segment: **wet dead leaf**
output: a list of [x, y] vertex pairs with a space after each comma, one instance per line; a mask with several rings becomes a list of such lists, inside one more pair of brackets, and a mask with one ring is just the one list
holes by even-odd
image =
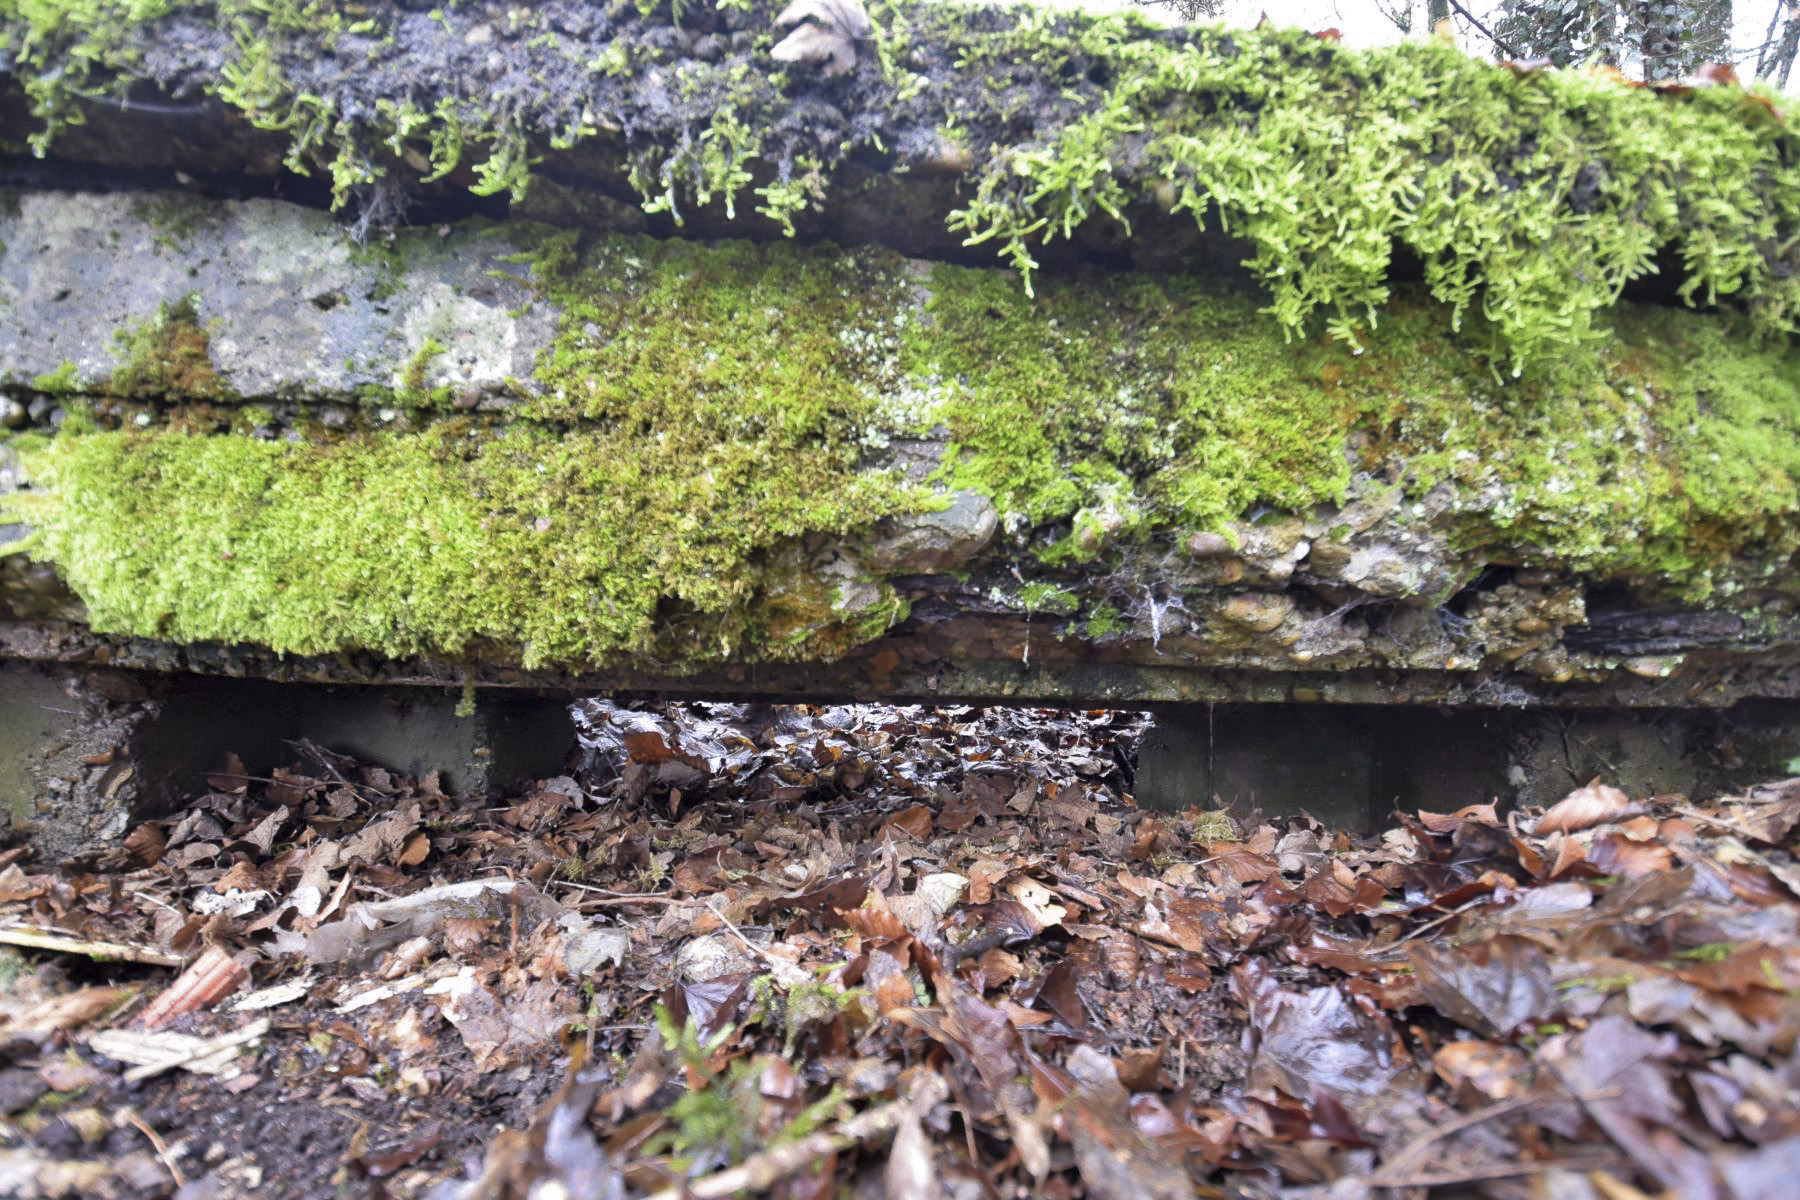
[[1447, 947], [1423, 941], [1411, 943], [1406, 950], [1422, 997], [1440, 1012], [1467, 1028], [1489, 1037], [1504, 1038], [1532, 1022], [1548, 1020], [1559, 1010], [1547, 958], [1537, 946], [1521, 938], [1498, 938], [1471, 946]]
[[1440, 1047], [1433, 1057], [1433, 1067], [1440, 1078], [1454, 1089], [1468, 1088], [1491, 1101], [1505, 1100], [1519, 1094], [1530, 1070], [1529, 1059], [1516, 1048], [1487, 1041], [1453, 1041]]
[[1365, 1011], [1340, 988], [1328, 986], [1298, 991], [1283, 990], [1258, 964], [1248, 964], [1233, 970], [1233, 984], [1246, 1001], [1258, 1042], [1252, 1070], [1253, 1084], [1274, 1085], [1296, 1100], [1309, 1101], [1319, 1090], [1369, 1102], [1388, 1090], [1404, 1068], [1394, 1059], [1394, 1032], [1385, 1019]]
[[889, 828], [901, 833], [917, 841], [924, 841], [929, 837], [932, 827], [933, 818], [931, 809], [923, 804], [918, 804], [889, 816], [884, 824]]
[[1188, 1200], [1196, 1194], [1187, 1174], [1162, 1147], [1139, 1132], [1131, 1122], [1129, 1109], [1113, 1098], [1084, 1091], [1072, 1096], [1060, 1117], [1088, 1194], [1102, 1200]]
[[1028, 877], [1022, 877], [1011, 881], [1005, 887], [1005, 891], [1029, 913], [1035, 926], [1034, 934], [1061, 923], [1068, 915], [1067, 907], [1057, 903], [1055, 894], [1048, 886]]
[[917, 1112], [909, 1105], [900, 1117], [883, 1176], [886, 1194], [892, 1200], [938, 1200], [944, 1194], [935, 1167], [931, 1142], [927, 1139]]
[[1608, 833], [1596, 838], [1587, 853], [1587, 860], [1598, 870], [1607, 874], [1637, 876], [1669, 870], [1674, 862], [1672, 851], [1664, 844], [1634, 840], [1621, 833]]
[[233, 795], [243, 795], [249, 786], [248, 773], [242, 760], [236, 753], [226, 752], [215, 763], [206, 776], [207, 784], [217, 791]]

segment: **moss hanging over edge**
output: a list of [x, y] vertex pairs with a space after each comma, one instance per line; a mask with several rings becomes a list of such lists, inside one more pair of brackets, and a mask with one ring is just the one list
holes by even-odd
[[[997, 554], [1028, 572], [1023, 609], [1086, 614], [1091, 631], [1111, 629], [1105, 598], [1083, 593], [1083, 573], [1156, 559], [1195, 531], [1226, 530], [1259, 516], [1331, 510], [1356, 486], [1396, 491], [1395, 533], [1444, 533], [1464, 574], [1491, 562], [1540, 566], [1715, 603], [1773, 582], [1800, 546], [1800, 361], [1748, 343], [1732, 318], [1625, 306], [1615, 335], [1526, 381], [1501, 381], [1459, 350], [1440, 305], [1403, 288], [1360, 354], [1326, 336], [1288, 345], [1247, 297], [1201, 279], [1099, 272], [1046, 281], [1028, 297], [1005, 272], [904, 262], [883, 251], [677, 242], [540, 233], [529, 267], [562, 332], [538, 370], [541, 394], [501, 419], [429, 418], [422, 429], [337, 434], [314, 428], [272, 441], [227, 418], [105, 431], [81, 421], [15, 442], [33, 488], [0, 506], [36, 527], [31, 553], [58, 564], [101, 630], [182, 641], [247, 642], [290, 652], [482, 653], [576, 667], [832, 658], [882, 633], [907, 612], [891, 581], [858, 559], [876, 521], [937, 507], [950, 487], [992, 498], [1007, 531]], [[910, 485], [886, 465], [896, 439], [944, 440], [936, 479]]]
[[[1155, 28], [1134, 15], [1102, 17], [933, 3], [874, 6], [877, 36], [845, 79], [827, 82], [805, 67], [781, 69], [768, 58], [775, 6], [756, 0], [670, 9], [656, 3], [544, 4], [516, 10], [502, 21], [509, 71], [495, 84], [481, 63], [497, 35], [483, 12], [450, 4], [427, 15], [374, 4], [355, 21], [318, 0], [32, 0], [0, 23], [0, 48], [46, 126], [32, 137], [40, 151], [59, 123], [80, 119], [82, 97], [145, 77], [205, 89], [289, 140], [289, 166], [327, 169], [337, 201], [386, 179], [461, 177], [474, 192], [523, 194], [537, 154], [613, 138], [647, 209], [680, 215], [689, 205], [750, 206], [787, 229], [851, 155], [905, 161], [955, 146], [968, 163], [974, 195], [945, 219], [1029, 274], [1034, 246], [1092, 219], [1123, 220], [1133, 206], [1151, 201], [1247, 236], [1275, 318], [1292, 334], [1320, 317], [1343, 342], [1359, 345], [1388, 302], [1391, 246], [1403, 245], [1422, 263], [1431, 293], [1508, 374], [1537, 368], [1602, 335], [1621, 287], [1671, 248], [1683, 267], [1682, 299], [1741, 307], [1763, 333], [1791, 335], [1800, 307], [1800, 146], [1766, 97], [1728, 86], [1664, 95], [1587, 72], [1513, 73], [1432, 42], [1353, 52], [1293, 31]], [[423, 61], [444, 64], [428, 90], [416, 87]]]

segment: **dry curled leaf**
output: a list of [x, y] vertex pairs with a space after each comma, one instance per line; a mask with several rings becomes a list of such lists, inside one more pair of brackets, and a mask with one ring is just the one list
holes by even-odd
[[858, 0], [794, 0], [775, 18], [777, 28], [798, 26], [771, 50], [771, 58], [783, 63], [822, 63], [827, 78], [847, 73], [856, 62], [855, 41], [869, 38], [872, 28], [868, 17]]
[[1575, 832], [1606, 822], [1615, 821], [1638, 815], [1643, 810], [1620, 789], [1600, 783], [1597, 779], [1571, 792], [1539, 818], [1533, 832], [1540, 836], [1557, 832]]

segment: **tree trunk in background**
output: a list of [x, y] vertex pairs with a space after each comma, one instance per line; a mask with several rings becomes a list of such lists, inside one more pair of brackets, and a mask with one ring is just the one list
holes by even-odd
[[1601, 63], [1618, 68], [1621, 60], [1621, 41], [1618, 28], [1618, 7], [1610, 2], [1595, 8], [1590, 43], [1598, 50]]
[[1730, 63], [1733, 58], [1732, 30], [1733, 24], [1733, 0], [1696, 0], [1689, 8], [1690, 19], [1685, 31], [1684, 68], [1690, 71], [1706, 63]]
[[1642, 0], [1635, 13], [1644, 78], [1648, 81], [1673, 79], [1681, 73], [1681, 49], [1679, 33], [1680, 5], [1672, 0]]
[[[1787, 87], [1797, 54], [1800, 50], [1800, 4], [1786, 3], [1778, 6], [1770, 22], [1769, 37], [1759, 53], [1755, 71], [1757, 77], [1780, 89]], [[1779, 36], [1775, 32], [1777, 20], [1781, 22]]]
[[1699, 0], [1689, 3], [1678, 0], [1641, 0], [1633, 14], [1646, 81], [1675, 80], [1704, 63], [1730, 61], [1732, 10], [1730, 0]]

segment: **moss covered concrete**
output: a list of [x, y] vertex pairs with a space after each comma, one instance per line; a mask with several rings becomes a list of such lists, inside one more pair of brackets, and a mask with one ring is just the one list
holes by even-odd
[[[1121, 627], [1119, 589], [1168, 588], [1218, 617], [1183, 645], [1193, 655], [1308, 654], [1295, 601], [1214, 547], [1298, 569], [1317, 582], [1431, 607], [1496, 563], [1629, 583], [1646, 595], [1748, 607], [1795, 588], [1789, 564], [1800, 543], [1800, 362], [1750, 336], [1745, 318], [1624, 305], [1614, 332], [1517, 381], [1462, 352], [1447, 311], [1419, 290], [1397, 292], [1380, 327], [1353, 346], [1323, 335], [1290, 344], [1250, 297], [1205, 279], [1098, 272], [1042, 281], [1029, 296], [1007, 272], [909, 262], [882, 250], [741, 243], [712, 246], [611, 235], [592, 240], [518, 227], [507, 232], [559, 334], [538, 363], [531, 396], [502, 418], [435, 416], [394, 429], [255, 428], [169, 394], [148, 429], [92, 411], [52, 438], [33, 433], [16, 446], [30, 487], [3, 503], [35, 528], [30, 552], [58, 565], [100, 631], [190, 642], [248, 643], [285, 652], [483, 655], [575, 668], [831, 659], [882, 635], [908, 613], [900, 580], [919, 569], [871, 552], [882, 522], [941, 507], [954, 489], [991, 499], [1005, 534], [973, 570], [995, 580], [998, 608], [1105, 639]], [[147, 347], [205, 348], [166, 317]], [[1443, 658], [1455, 650], [1435, 633], [1406, 652]], [[906, 444], [931, 446], [930, 461], [908, 465]], [[188, 354], [183, 378], [209, 378]]]
[[789, 231], [848, 168], [966, 171], [965, 197], [940, 216], [975, 247], [990, 247], [1029, 276], [1045, 242], [1159, 207], [1244, 236], [1273, 320], [1290, 335], [1361, 343], [1392, 301], [1396, 245], [1417, 261], [1430, 294], [1502, 374], [1535, 369], [1600, 338], [1626, 283], [1668, 266], [1682, 301], [1740, 309], [1763, 334], [1792, 334], [1800, 300], [1800, 159], [1791, 125], [1770, 96], [1724, 86], [1655, 93], [1601, 72], [1506, 70], [1432, 41], [1358, 52], [1295, 31], [1156, 28], [1135, 15], [1099, 17], [936, 3], [871, 5], [876, 34], [841, 79], [772, 61], [774, 2], [689, 3], [554, 1], [504, 10], [450, 2], [427, 13], [389, 2], [349, 8], [310, 0], [35, 0], [0, 12], [0, 57], [42, 124], [28, 139], [41, 153], [101, 95], [144, 81], [211, 94], [284, 141], [287, 166], [329, 178], [334, 203], [377, 213], [401, 190], [449, 180], [482, 195], [523, 197], [541, 159], [587, 162], [599, 175], [629, 184], [646, 210], [678, 216], [715, 208], [758, 236]]
[[1800, 358], [1756, 345], [1732, 320], [1626, 305], [1611, 340], [1573, 353], [1528, 381], [1498, 379], [1457, 350], [1447, 315], [1418, 291], [1401, 291], [1382, 326], [1354, 351], [1326, 336], [1290, 344], [1261, 320], [1252, 300], [1199, 279], [1098, 273], [1045, 285], [1027, 298], [1001, 273], [934, 267], [927, 318], [910, 333], [908, 375], [928, 390], [953, 442], [944, 475], [958, 485], [983, 489], [1019, 524], [1058, 533], [1036, 547], [1046, 563], [1081, 561], [1160, 529], [1224, 531], [1250, 513], [1270, 518], [1343, 502], [1356, 475], [1389, 481], [1410, 502], [1447, 487], [1441, 521], [1461, 547], [1495, 561], [1657, 581], [1690, 599], [1703, 598], [1737, 571], [1773, 576], [1796, 545], [1800, 497]]

